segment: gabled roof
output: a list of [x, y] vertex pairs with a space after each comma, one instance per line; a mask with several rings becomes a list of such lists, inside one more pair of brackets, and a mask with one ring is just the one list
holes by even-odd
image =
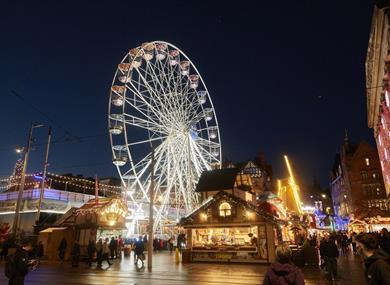
[[219, 202], [220, 200], [227, 199], [241, 205], [247, 209], [253, 211], [255, 214], [260, 216], [266, 220], [271, 223], [279, 224], [283, 222], [271, 214], [260, 208], [236, 196], [231, 194], [224, 191], [220, 191], [212, 197], [207, 200], [200, 206], [196, 209], [180, 220], [180, 225], [186, 225], [191, 224], [193, 218], [206, 208], [210, 207], [210, 206]]
[[234, 182], [235, 184], [237, 173], [240, 171], [236, 168], [226, 168], [222, 169], [216, 169], [209, 171], [204, 171], [201, 176], [196, 187], [195, 192], [206, 192], [210, 191], [229, 190], [234, 188]]
[[376, 207], [371, 207], [373, 208], [366, 209], [361, 212], [356, 219], [361, 220], [363, 220], [369, 218], [375, 218], [379, 216], [384, 217], [390, 217], [390, 213], [386, 211], [384, 211]]

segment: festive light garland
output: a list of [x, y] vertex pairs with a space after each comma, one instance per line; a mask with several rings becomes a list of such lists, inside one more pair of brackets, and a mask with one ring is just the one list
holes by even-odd
[[[48, 172], [47, 179], [53, 182], [65, 184], [74, 186], [79, 188], [83, 190], [95, 190], [95, 186], [90, 186], [82, 185], [69, 181], [73, 181], [86, 184], [94, 185], [95, 181], [85, 179], [77, 178], [66, 176], [59, 175], [54, 173]], [[99, 191], [102, 191], [114, 194], [122, 194], [122, 186], [115, 186], [102, 183], [99, 183]], [[9, 189], [15, 186], [19, 185], [19, 183], [15, 183], [15, 180], [20, 179], [22, 176], [12, 176], [12, 175], [8, 178], [0, 179], [0, 183], [8, 183], [8, 185], [0, 186], [0, 190]], [[26, 174], [25, 177], [32, 177], [37, 176], [41, 174], [39, 171], [38, 173]], [[35, 185], [39, 182], [33, 181], [35, 182], [26, 183], [25, 186], [30, 186]], [[35, 188], [39, 188], [39, 184], [35, 187]]]

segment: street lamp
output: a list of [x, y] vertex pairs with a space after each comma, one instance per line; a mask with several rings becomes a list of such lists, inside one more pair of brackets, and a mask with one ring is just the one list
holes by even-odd
[[24, 147], [17, 146], [15, 149], [15, 152], [18, 154], [20, 154], [24, 152]]
[[[32, 141], [32, 137], [33, 129], [36, 128], [43, 127], [43, 125], [41, 124], [31, 123], [29, 134], [28, 138], [27, 145], [24, 152], [24, 158], [19, 189], [18, 197], [16, 205], [15, 214], [13, 224], [13, 233], [16, 233], [19, 227], [20, 219], [20, 208], [24, 189], [25, 183], [25, 174], [27, 166], [28, 159]], [[20, 152], [16, 151], [19, 153], [23, 151], [19, 147]]]

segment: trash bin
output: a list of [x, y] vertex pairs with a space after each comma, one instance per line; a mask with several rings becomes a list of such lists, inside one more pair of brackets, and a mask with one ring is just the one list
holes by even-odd
[[182, 249], [182, 263], [190, 263], [191, 261], [191, 250], [189, 249]]

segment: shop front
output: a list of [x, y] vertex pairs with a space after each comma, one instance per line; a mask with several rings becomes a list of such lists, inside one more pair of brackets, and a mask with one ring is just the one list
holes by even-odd
[[276, 231], [279, 222], [275, 217], [238, 197], [224, 191], [220, 191], [215, 195], [207, 200], [204, 204], [187, 216], [181, 219], [180, 224], [186, 231], [187, 239], [187, 249], [190, 256], [190, 260], [194, 262], [234, 262], [265, 263], [274, 262], [275, 258]]

